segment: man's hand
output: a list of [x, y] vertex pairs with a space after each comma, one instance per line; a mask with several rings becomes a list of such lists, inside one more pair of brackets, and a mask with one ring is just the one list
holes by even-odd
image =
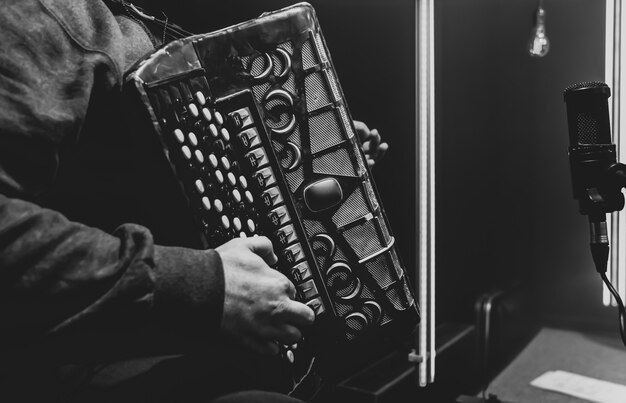
[[370, 130], [366, 124], [360, 121], [355, 120], [354, 123], [357, 134], [362, 144], [362, 147], [366, 157], [368, 165], [370, 168], [383, 158], [388, 149], [388, 145], [385, 141], [381, 143], [381, 137], [377, 129], [372, 129]]
[[223, 263], [225, 282], [225, 297], [223, 318], [221, 328], [224, 333], [237, 339], [245, 345], [260, 354], [276, 354], [280, 351], [277, 342], [286, 345], [297, 343], [303, 337], [299, 328], [312, 324], [315, 317], [313, 310], [304, 304], [293, 300], [296, 291], [294, 286], [284, 275], [268, 266], [277, 263], [277, 258], [273, 251], [271, 241], [263, 236], [232, 240], [217, 248]]

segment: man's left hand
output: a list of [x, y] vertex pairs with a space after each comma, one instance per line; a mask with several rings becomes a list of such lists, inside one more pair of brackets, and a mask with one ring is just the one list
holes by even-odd
[[382, 159], [388, 149], [388, 144], [385, 142], [381, 142], [381, 137], [377, 129], [369, 129], [367, 125], [363, 122], [354, 120], [354, 123], [357, 134], [361, 142], [367, 161], [369, 168], [373, 167], [376, 163]]

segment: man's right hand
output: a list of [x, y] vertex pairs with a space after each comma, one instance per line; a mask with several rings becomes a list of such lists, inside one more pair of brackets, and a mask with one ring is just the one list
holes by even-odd
[[234, 239], [216, 248], [222, 260], [225, 280], [225, 296], [223, 316], [221, 328], [224, 333], [237, 339], [245, 345], [260, 354], [277, 354], [279, 350], [278, 342], [285, 345], [297, 343], [303, 337], [300, 328], [312, 324], [315, 317], [313, 310], [304, 304], [293, 300], [296, 292], [293, 284], [281, 273], [269, 267], [277, 262], [270, 240], [262, 235], [249, 238]]

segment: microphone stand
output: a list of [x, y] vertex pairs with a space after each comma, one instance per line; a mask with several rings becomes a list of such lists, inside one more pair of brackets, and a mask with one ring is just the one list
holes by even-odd
[[608, 169], [606, 185], [601, 188], [593, 188], [587, 189], [588, 200], [581, 202], [581, 212], [589, 215], [590, 229], [590, 248], [596, 270], [611, 293], [618, 306], [620, 336], [623, 344], [626, 348], [626, 311], [621, 297], [609, 280], [606, 275], [610, 247], [606, 222], [606, 214], [624, 209], [624, 197], [621, 192], [626, 186], [626, 165], [621, 163], [614, 163]]

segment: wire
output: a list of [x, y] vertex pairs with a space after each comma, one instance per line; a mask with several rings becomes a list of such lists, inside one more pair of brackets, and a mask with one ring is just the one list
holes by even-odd
[[606, 285], [616, 301], [618, 306], [619, 317], [620, 335], [623, 343], [626, 347], [626, 329], [625, 331], [626, 325], [625, 323], [626, 319], [626, 311], [623, 303], [621, 298], [619, 294], [611, 283], [608, 279], [605, 273], [601, 272], [600, 271], [600, 275], [603, 281]]

